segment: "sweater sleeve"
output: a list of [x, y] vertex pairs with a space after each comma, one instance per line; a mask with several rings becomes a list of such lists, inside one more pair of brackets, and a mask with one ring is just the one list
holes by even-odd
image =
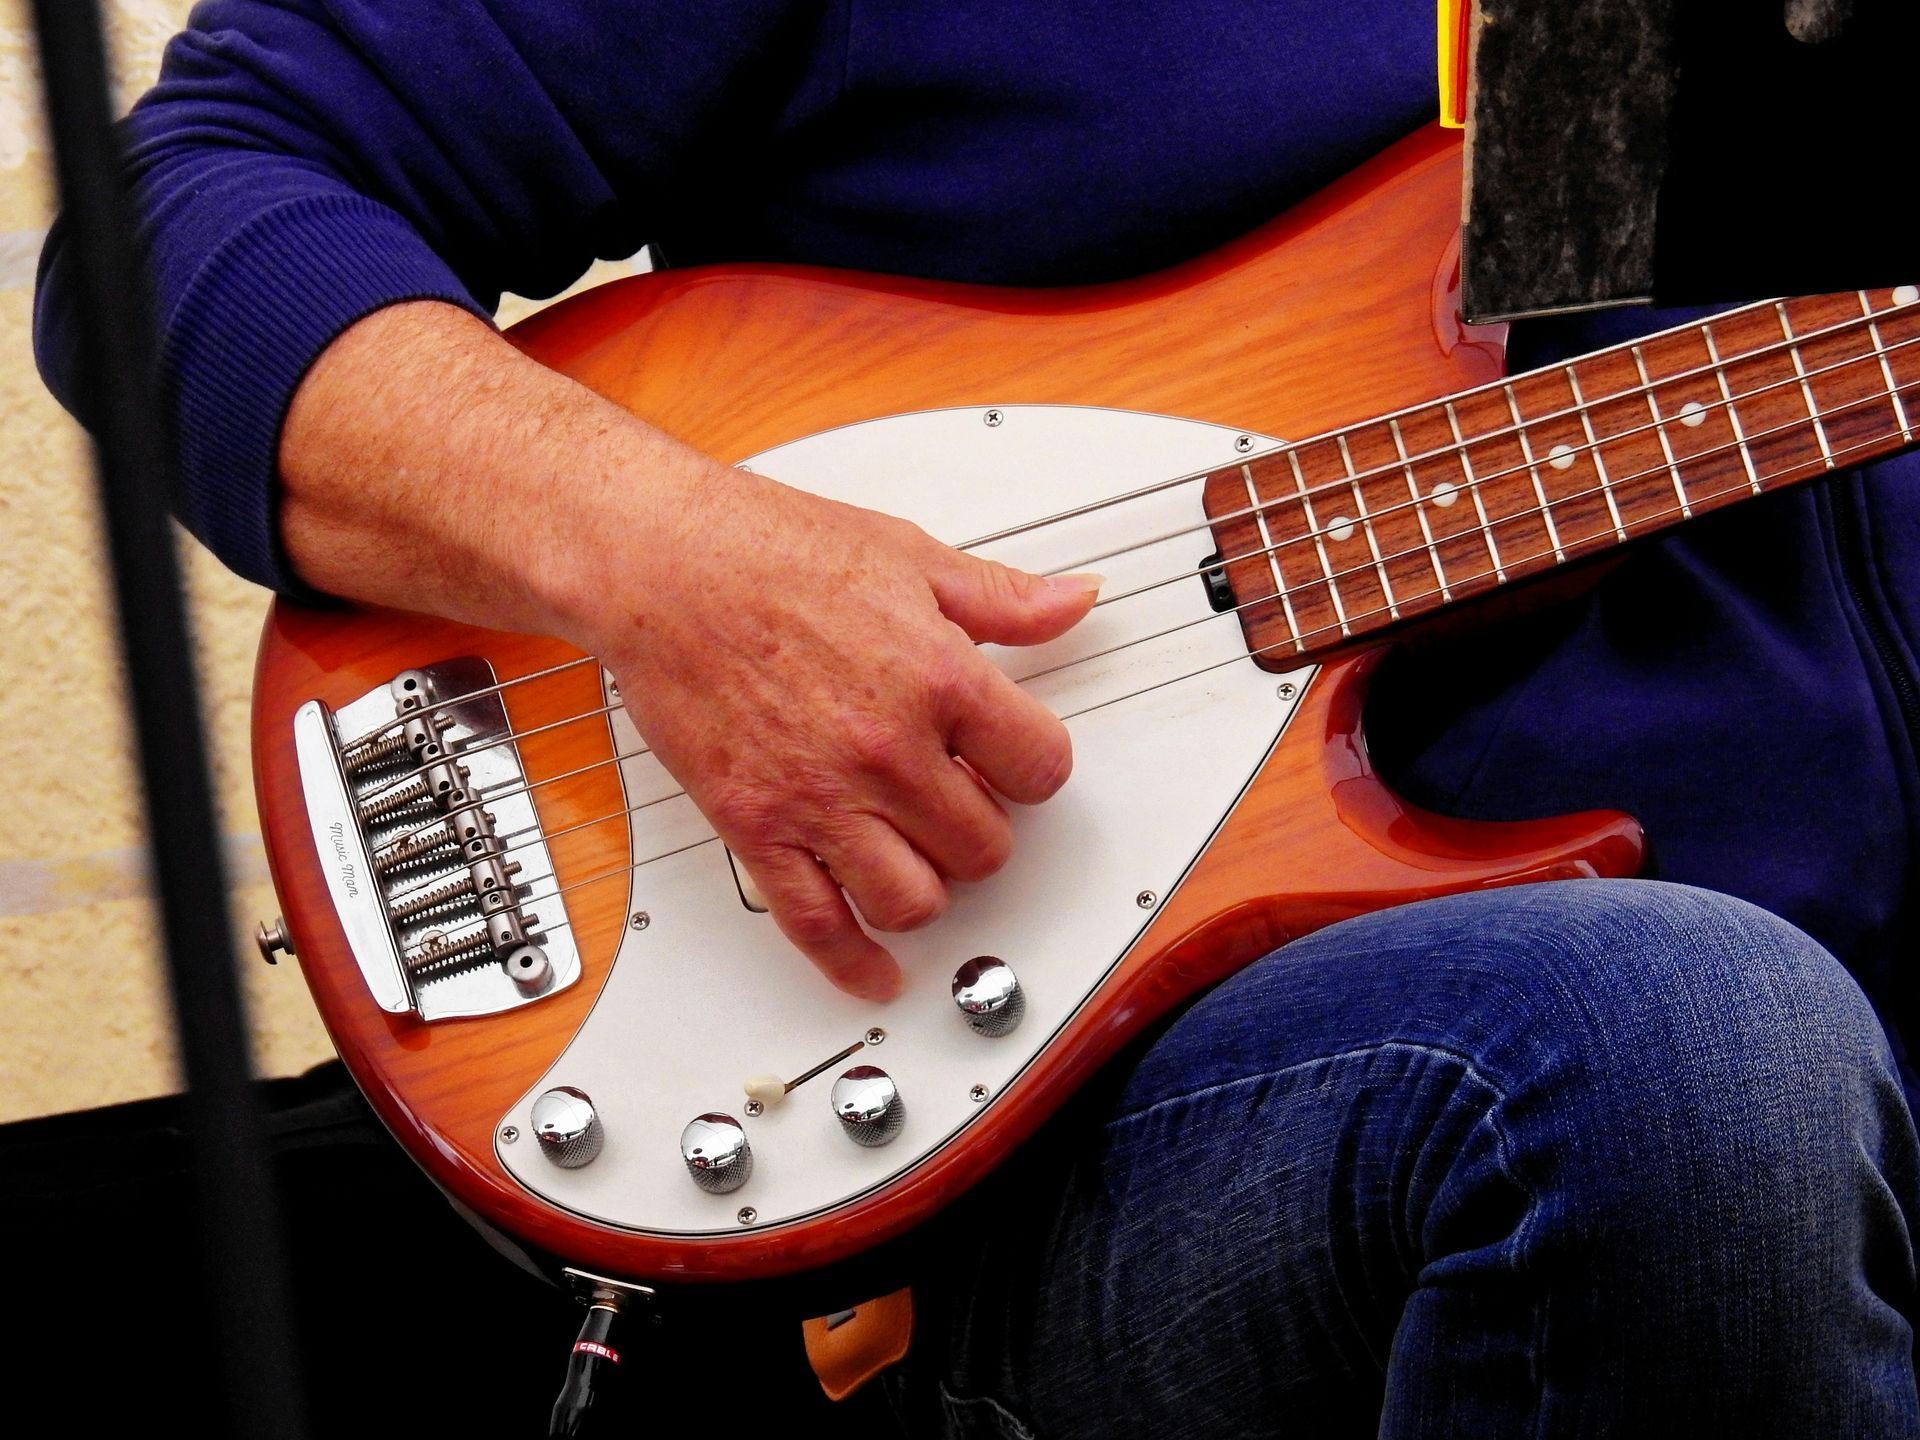
[[[778, 6], [601, 5], [574, 0], [204, 0], [168, 49], [159, 81], [125, 120], [122, 136], [159, 330], [159, 381], [179, 438], [182, 521], [238, 573], [287, 592], [303, 593], [277, 536], [279, 431], [296, 386], [337, 334], [373, 310], [407, 299], [438, 298], [488, 317], [503, 288], [540, 296], [564, 287], [596, 257], [615, 258], [640, 248], [651, 211], [702, 132], [728, 115]], [[48, 385], [71, 410], [81, 400], [69, 313], [73, 280], [57, 224], [42, 257], [35, 312], [35, 352]]]

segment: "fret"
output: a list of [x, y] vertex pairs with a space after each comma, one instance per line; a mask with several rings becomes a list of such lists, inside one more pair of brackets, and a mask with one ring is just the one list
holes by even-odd
[[1430, 536], [1435, 576], [1445, 588], [1446, 599], [1457, 599], [1492, 587], [1498, 583], [1498, 557], [1490, 545], [1491, 535], [1474, 502], [1476, 492], [1461, 466], [1462, 452], [1444, 407], [1436, 405], [1407, 412], [1389, 422], [1389, 432], [1409, 486], [1422, 499], [1418, 512], [1423, 535]]
[[[1258, 505], [1249, 503], [1250, 496], [1258, 497], [1248, 467], [1239, 464], [1209, 473], [1202, 483], [1202, 504], [1209, 518], [1217, 557], [1202, 562], [1203, 572], [1214, 569], [1226, 579], [1235, 616], [1250, 647], [1258, 647], [1276, 662], [1291, 663], [1305, 648], [1278, 569], [1262, 551], [1264, 538]], [[1205, 581], [1209, 605], [1218, 604], [1211, 580]], [[1292, 643], [1293, 655], [1286, 654], [1280, 647]]]
[[1861, 290], [1856, 292], [1862, 314], [1868, 318], [1868, 330], [1903, 441], [1911, 443], [1914, 438], [1905, 405], [1887, 355], [1884, 341], [1867, 292]]
[[1855, 296], [1833, 295], [1791, 300], [1782, 304], [1782, 325], [1797, 337], [1799, 392], [1818, 422], [1823, 470], [1850, 463], [1864, 445], [1904, 429], [1895, 396], [1889, 394], [1871, 325], [1861, 325]]
[[1894, 377], [1896, 394], [1908, 414], [1920, 421], [1920, 298], [1915, 286], [1869, 292], [1884, 303], [1885, 308], [1875, 307], [1876, 334], [1881, 340], [1884, 361]]
[[1754, 494], [1761, 493], [1762, 486], [1749, 451], [1745, 435], [1719, 351], [1709, 323], [1702, 323], [1699, 330], [1710, 358], [1714, 377], [1725, 402], [1725, 412]]
[[[1235, 523], [1247, 526], [1244, 537], [1235, 536], [1233, 552], [1266, 560], [1266, 568], [1259, 572], [1262, 590], [1270, 582], [1286, 616], [1289, 642], [1298, 650], [1316, 634], [1332, 632], [1342, 622], [1330, 573], [1312, 536], [1313, 528], [1293, 484], [1288, 463], [1278, 454], [1247, 462], [1238, 467], [1232, 504], [1224, 492], [1218, 495], [1219, 506], [1209, 506], [1213, 513], [1253, 512]], [[1265, 636], [1262, 643], [1272, 644], [1272, 636]]]
[[1286, 454], [1299, 499], [1318, 558], [1324, 584], [1331, 601], [1341, 635], [1348, 638], [1352, 633], [1343, 601], [1335, 584], [1322, 529], [1315, 514], [1297, 452], [1290, 448]]
[[1750, 473], [1743, 454], [1744, 441], [1729, 411], [1723, 389], [1724, 373], [1701, 325], [1647, 339], [1638, 346], [1653, 386], [1649, 392], [1660, 419], [1661, 431], [1671, 449], [1690, 515], [1750, 492]]
[[1259, 538], [1286, 620], [1296, 654], [1304, 651], [1304, 643], [1288, 589], [1279, 565], [1279, 546], [1274, 539], [1267, 517], [1267, 508], [1256, 487], [1250, 465], [1242, 463], [1239, 467], [1252, 517], [1255, 521]]
[[1571, 371], [1561, 366], [1514, 378], [1505, 386], [1510, 410], [1524, 426], [1520, 436], [1532, 461], [1532, 479], [1551, 522], [1556, 561], [1615, 545], [1624, 533], [1612, 508], [1607, 484]]
[[1494, 536], [1493, 529], [1467, 450], [1454, 404], [1450, 401], [1444, 405], [1452, 435], [1457, 446], [1460, 466], [1487, 544], [1497, 583], [1507, 583], [1508, 575]]
[[1788, 341], [1788, 352], [1794, 372], [1799, 381], [1799, 389], [1826, 467], [1831, 470], [1835, 465], [1833, 450], [1821, 419], [1820, 408], [1809, 381], [1807, 370], [1784, 302], [1776, 302], [1774, 306], [1783, 337]]
[[1398, 420], [1390, 419], [1388, 424], [1401, 470], [1405, 477], [1410, 502], [1424, 538], [1426, 552], [1431, 562], [1443, 604], [1452, 601], [1451, 588], [1442, 567], [1441, 558], [1428, 517], [1426, 499], [1421, 493], [1418, 481], [1411, 466]]
[[1346, 437], [1337, 435], [1336, 443], [1347, 478], [1347, 488], [1354, 498], [1360, 526], [1373, 560], [1389, 616], [1396, 619], [1400, 618], [1400, 607], [1395, 597], [1361, 488], [1356, 482], [1356, 473]]
[[1354, 469], [1342, 447], [1342, 436], [1330, 436], [1296, 445], [1292, 451], [1297, 465], [1296, 485], [1303, 487], [1303, 497], [1338, 584], [1348, 620], [1355, 624], [1376, 612], [1388, 620], [1398, 617], [1399, 607], [1390, 581], [1384, 577], [1370, 521], [1354, 483]]
[[1529, 436], [1519, 411], [1512, 384], [1506, 384], [1501, 387], [1516, 429], [1518, 440], [1540, 509], [1539, 513], [1544, 524], [1555, 562], [1564, 562], [1566, 557], [1547, 498]]
[[1556, 539], [1530, 475], [1527, 459], [1500, 386], [1454, 397], [1453, 408], [1466, 439], [1465, 448], [1476, 482], [1475, 491], [1485, 505], [1507, 575], [1515, 578], [1554, 563]]
[[1341, 438], [1342, 457], [1355, 478], [1353, 482], [1379, 550], [1399, 618], [1423, 613], [1445, 603], [1445, 578], [1438, 567], [1422, 503], [1408, 487], [1406, 470], [1390, 424], [1374, 423], [1347, 430]]
[[1582, 428], [1592, 436], [1592, 448], [1616, 543], [1677, 517], [1676, 502], [1686, 503], [1676, 467], [1663, 442], [1663, 429], [1652, 406], [1640, 363], [1629, 347], [1585, 357], [1569, 366], [1569, 385], [1581, 404]]
[[1602, 493], [1617, 539], [1623, 543], [1628, 539], [1627, 534], [1587, 401], [1580, 386], [1577, 369], [1569, 364], [1564, 370], [1575, 404], [1578, 408], [1583, 432], [1586, 437], [1592, 465], [1599, 479]]
[[1645, 401], [1653, 422], [1653, 429], [1658, 438], [1678, 501], [1682, 518], [1691, 518], [1691, 507], [1659, 407], [1641, 348], [1637, 343], [1630, 348], [1640, 380], [1646, 388]]
[[1206, 477], [1205, 505], [1241, 602], [1241, 622], [1251, 645], [1310, 660], [1352, 638], [1780, 486], [1882, 455], [1913, 441], [1920, 404], [1920, 291], [1907, 288], [1765, 302], [1370, 421]]

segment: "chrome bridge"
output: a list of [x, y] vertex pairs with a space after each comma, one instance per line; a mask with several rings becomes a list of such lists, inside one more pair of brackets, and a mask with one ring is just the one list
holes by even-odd
[[464, 657], [398, 674], [390, 683], [333, 712], [312, 700], [295, 712], [296, 751], [313, 838], [343, 930], [373, 998], [384, 1010], [435, 1020], [497, 1013], [551, 995], [578, 980], [580, 965], [555, 874], [492, 667], [482, 658]]

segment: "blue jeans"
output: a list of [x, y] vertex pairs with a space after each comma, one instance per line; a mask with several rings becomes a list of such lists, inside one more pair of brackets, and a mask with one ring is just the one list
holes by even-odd
[[889, 1381], [910, 1433], [1020, 1440], [1200, 1437], [1563, 1437], [1584, 1436], [1895, 1437], [1920, 1435], [1914, 1372], [1916, 1137], [1876, 1015], [1837, 961], [1793, 927], [1742, 902], [1684, 887], [1635, 880], [1546, 884], [1453, 897], [1352, 920], [1285, 947], [1208, 994], [1151, 1046], [1095, 1120], [1059, 1126], [971, 1210], [951, 1290], [923, 1290], [914, 1357]]

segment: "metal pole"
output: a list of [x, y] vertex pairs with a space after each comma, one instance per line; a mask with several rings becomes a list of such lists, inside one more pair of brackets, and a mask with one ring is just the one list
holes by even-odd
[[208, 1346], [219, 1394], [208, 1398], [207, 1419], [225, 1410], [233, 1435], [297, 1440], [305, 1431], [277, 1209], [250, 1072], [248, 1036], [231, 939], [227, 895], [204, 749], [193, 659], [167, 502], [173, 459], [169, 426], [157, 396], [150, 300], [134, 245], [109, 97], [104, 40], [97, 0], [34, 0], [33, 7], [62, 209], [59, 234], [73, 265], [79, 366], [88, 393], [81, 411], [95, 419], [94, 452], [146, 798], [148, 840], [164, 929], [174, 1011], [188, 1090], [186, 1104], [198, 1187], [206, 1272], [219, 1328]]

